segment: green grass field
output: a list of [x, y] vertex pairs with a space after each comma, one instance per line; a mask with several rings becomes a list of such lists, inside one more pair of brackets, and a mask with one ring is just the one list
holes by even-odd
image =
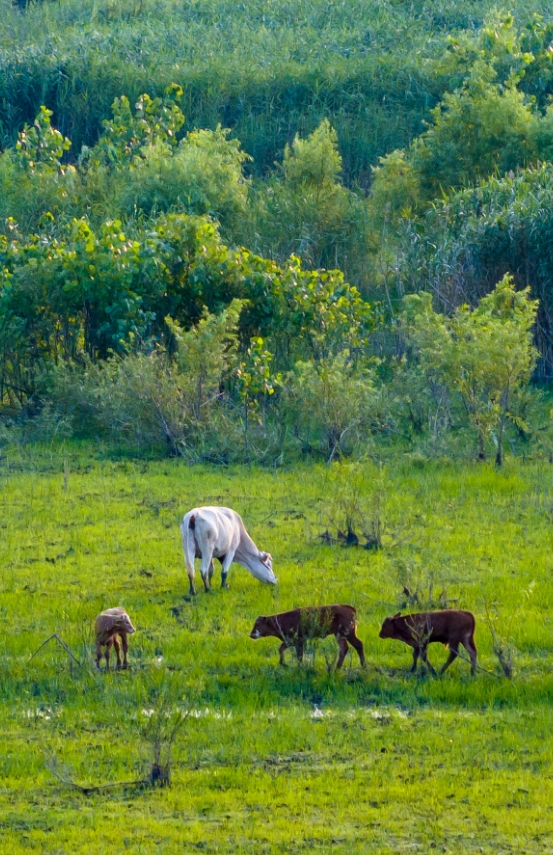
[[[33, 450], [2, 458], [0, 473], [1, 535], [0, 640], [0, 831], [2, 855], [26, 853], [183, 852], [292, 853], [305, 851], [383, 853], [553, 853], [552, 633], [553, 599], [552, 557], [553, 486], [550, 466], [508, 463], [503, 471], [474, 466], [392, 463], [379, 474], [372, 464], [365, 465], [363, 485], [368, 507], [375, 483], [383, 494], [384, 548], [379, 552], [322, 545], [318, 538], [340, 485], [339, 469], [303, 467], [279, 471], [188, 468], [177, 462], [114, 462], [71, 450], [64, 454], [38, 456]], [[190, 506], [209, 503], [230, 505], [241, 513], [259, 548], [272, 551], [279, 588], [263, 587], [237, 564], [229, 572], [230, 590], [189, 597], [177, 523]], [[470, 679], [468, 664], [457, 661], [441, 680], [407, 674], [412, 656], [400, 642], [378, 640], [379, 622], [404, 604], [403, 585], [476, 612], [480, 665], [487, 670]], [[289, 651], [287, 669], [278, 668], [278, 641], [248, 639], [256, 616], [305, 604], [354, 603], [369, 665], [365, 673], [349, 655], [341, 674], [327, 672], [336, 647], [333, 638], [319, 644], [301, 667]], [[170, 788], [116, 788], [85, 794], [55, 778], [50, 767], [85, 787], [142, 778], [152, 763], [151, 722], [179, 711], [188, 711], [173, 747]], [[93, 621], [100, 609], [125, 605], [138, 631], [131, 639], [129, 672], [97, 673], [92, 664]], [[516, 649], [514, 679], [501, 678], [485, 616], [486, 609], [497, 618], [496, 628]], [[29, 661], [31, 654], [55, 631], [85, 665], [79, 667], [52, 641]], [[429, 657], [437, 667], [448, 654], [433, 644]]]

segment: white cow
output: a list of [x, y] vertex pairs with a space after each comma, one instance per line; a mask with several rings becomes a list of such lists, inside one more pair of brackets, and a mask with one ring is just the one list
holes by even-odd
[[277, 580], [272, 569], [272, 558], [270, 554], [259, 550], [247, 532], [239, 514], [226, 507], [207, 506], [192, 509], [184, 517], [180, 526], [186, 567], [190, 583], [190, 594], [195, 594], [194, 577], [195, 573], [194, 562], [196, 557], [201, 558], [201, 575], [207, 593], [214, 572], [213, 557], [218, 558], [222, 566], [222, 587], [227, 588], [226, 580], [229, 568], [233, 561], [240, 563], [254, 576], [265, 583], [276, 584]]

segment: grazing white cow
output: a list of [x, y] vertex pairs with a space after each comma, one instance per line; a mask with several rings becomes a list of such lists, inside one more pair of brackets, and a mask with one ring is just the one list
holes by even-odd
[[218, 558], [222, 566], [222, 588], [228, 587], [226, 581], [229, 568], [233, 561], [240, 563], [255, 577], [264, 582], [275, 585], [277, 581], [272, 569], [272, 558], [270, 554], [259, 550], [247, 532], [239, 514], [226, 507], [207, 506], [192, 509], [184, 517], [180, 526], [186, 567], [190, 583], [190, 594], [195, 594], [194, 577], [195, 573], [194, 562], [196, 557], [201, 558], [201, 574], [206, 592], [209, 591], [211, 579], [213, 575], [213, 557]]

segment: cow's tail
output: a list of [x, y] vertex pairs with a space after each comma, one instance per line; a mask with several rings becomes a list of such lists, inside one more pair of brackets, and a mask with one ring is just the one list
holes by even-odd
[[184, 518], [180, 525], [185, 564], [190, 583], [190, 587], [191, 593], [194, 593], [194, 563], [196, 554], [195, 529], [196, 516], [192, 514], [188, 518]]

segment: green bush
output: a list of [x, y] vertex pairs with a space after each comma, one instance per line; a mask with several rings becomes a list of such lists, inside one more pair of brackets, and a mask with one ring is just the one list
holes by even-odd
[[535, 338], [541, 357], [538, 367], [539, 376], [543, 378], [550, 375], [553, 362], [553, 338], [549, 319], [553, 310], [553, 291], [552, 268], [553, 222], [550, 202], [553, 189], [553, 170], [549, 163], [498, 179], [491, 179], [475, 188], [461, 191], [432, 208], [421, 223], [412, 221], [405, 224], [401, 239], [400, 286], [408, 290], [428, 289], [432, 291], [440, 307], [448, 310], [467, 301], [473, 304], [492, 289], [507, 271], [512, 274], [518, 287], [530, 286], [533, 298], [539, 299], [538, 320], [535, 331]]
[[478, 458], [483, 461], [486, 456], [486, 442], [492, 435], [496, 446], [496, 463], [501, 466], [503, 459], [503, 440], [509, 422], [517, 423], [519, 419], [512, 409], [512, 401], [518, 390], [529, 381], [538, 355], [532, 340], [532, 329], [535, 322], [538, 304], [530, 299], [529, 288], [516, 292], [511, 276], [505, 276], [492, 292], [481, 300], [473, 311], [466, 305], [458, 308], [449, 318], [434, 311], [430, 293], [405, 297], [403, 320], [404, 330], [411, 343], [421, 373], [430, 384], [436, 383], [447, 388], [452, 395], [458, 396], [476, 435]]

